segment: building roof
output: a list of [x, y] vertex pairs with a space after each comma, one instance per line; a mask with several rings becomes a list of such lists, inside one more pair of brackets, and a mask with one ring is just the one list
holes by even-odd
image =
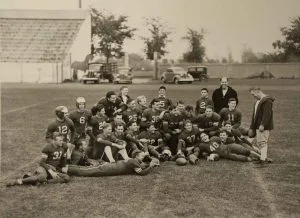
[[44, 62], [51, 63], [60, 62], [65, 58], [71, 47], [85, 18], [88, 14], [88, 11], [84, 10], [68, 11], [33, 10], [0, 10], [0, 62], [32, 62], [39, 63]]

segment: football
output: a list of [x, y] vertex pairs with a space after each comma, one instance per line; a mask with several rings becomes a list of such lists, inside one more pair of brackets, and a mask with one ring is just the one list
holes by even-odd
[[180, 157], [176, 159], [176, 164], [180, 166], [183, 166], [187, 165], [188, 161], [183, 157]]

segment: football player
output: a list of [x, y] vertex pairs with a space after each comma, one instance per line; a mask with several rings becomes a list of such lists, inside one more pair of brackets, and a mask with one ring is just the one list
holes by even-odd
[[127, 86], [121, 86], [120, 89], [120, 93], [118, 97], [119, 97], [121, 101], [125, 104], [128, 104], [128, 100], [131, 99], [129, 95], [128, 96], [128, 91], [129, 91]]
[[68, 175], [79, 176], [99, 177], [102, 176], [114, 176], [118, 175], [131, 174], [146, 175], [150, 172], [153, 167], [159, 166], [159, 161], [156, 159], [152, 159], [150, 163], [148, 164], [143, 162], [145, 155], [145, 153], [141, 151], [136, 150], [133, 154], [133, 158], [131, 159], [118, 161], [115, 163], [104, 163], [99, 165], [95, 167], [85, 166], [80, 166], [70, 165], [68, 169]]
[[178, 138], [177, 153], [177, 157], [187, 157], [190, 163], [192, 164], [196, 164], [198, 159], [199, 153], [198, 142], [199, 144], [199, 133], [200, 133], [198, 129], [194, 127], [191, 121], [185, 121], [184, 125], [184, 129], [180, 134]]
[[218, 134], [218, 129], [220, 117], [217, 113], [213, 112], [213, 108], [210, 105], [206, 107], [205, 112], [205, 113], [200, 115], [194, 119], [194, 123], [196, 124], [200, 131], [200, 132], [204, 132], [208, 134], [210, 136], [214, 136]]
[[107, 160], [110, 162], [115, 162], [115, 161], [114, 157], [118, 154], [120, 154], [124, 160], [128, 159], [129, 158], [125, 148], [126, 148], [126, 142], [118, 139], [112, 135], [112, 128], [111, 124], [105, 123], [103, 126], [103, 133], [98, 135], [93, 147], [93, 159]]
[[170, 99], [166, 97], [166, 87], [164, 86], [160, 86], [162, 87], [159, 87], [158, 93], [158, 97], [154, 99], [150, 102], [150, 108], [153, 104], [151, 103], [156, 100], [157, 99], [158, 99], [160, 104], [160, 108], [163, 110], [168, 110], [171, 105], [173, 105], [171, 100]]
[[232, 126], [234, 129], [238, 129], [243, 135], [247, 135], [248, 133], [248, 129], [241, 127], [242, 113], [236, 108], [237, 102], [235, 98], [230, 98], [228, 101], [228, 108], [224, 108], [220, 111], [219, 116], [220, 114], [220, 127], [224, 126], [224, 122], [228, 121], [231, 122]]
[[213, 109], [213, 102], [210, 98], [209, 100], [208, 89], [206, 88], [202, 88], [201, 91], [201, 95], [200, 99], [196, 101], [195, 114], [196, 116], [202, 114], [206, 113], [205, 112], [205, 110], [208, 105], [212, 106]]
[[147, 152], [151, 155], [159, 159], [164, 161], [170, 159], [172, 155], [170, 149], [164, 144], [161, 133], [157, 131], [153, 123], [147, 123], [147, 130], [142, 132], [138, 137], [139, 141], [143, 144], [143, 146]]
[[159, 128], [160, 126], [160, 122], [163, 115], [163, 113], [160, 109], [160, 103], [159, 99], [154, 99], [151, 103], [151, 108], [146, 109], [143, 113], [142, 115], [141, 122], [141, 127], [144, 131], [144, 128], [148, 122], [150, 122], [154, 124], [155, 128]]
[[141, 150], [145, 152], [147, 151], [144, 147], [142, 143], [138, 140], [138, 137], [140, 133], [139, 131], [139, 127], [136, 122], [132, 120], [133, 121], [129, 121], [128, 126], [128, 128], [125, 133], [127, 145], [127, 151], [130, 157], [135, 150]]
[[[52, 137], [54, 132], [58, 132], [62, 134], [64, 138], [64, 142], [69, 142], [74, 143], [75, 129], [73, 121], [66, 117], [67, 113], [68, 115], [68, 111], [67, 107], [63, 106], [59, 106], [55, 108], [55, 112], [56, 118], [54, 121], [49, 124], [46, 133], [46, 141], [50, 143], [53, 142], [53, 138]], [[70, 138], [69, 136], [70, 133]]]
[[128, 108], [123, 113], [123, 119], [128, 125], [128, 122], [133, 121], [138, 123], [139, 124], [140, 124], [141, 118], [141, 112], [136, 108], [136, 104], [135, 100], [131, 99], [129, 99], [127, 103]]
[[100, 163], [97, 160], [89, 159], [87, 155], [86, 156], [87, 144], [86, 140], [82, 139], [79, 139], [75, 141], [75, 147], [73, 151], [72, 152], [71, 157], [70, 164], [82, 166], [86, 166], [97, 165]]
[[121, 113], [115, 113], [113, 117], [113, 121], [109, 123], [112, 125], [113, 131], [115, 131], [115, 127], [119, 124], [123, 125], [125, 129], [126, 125], [126, 124], [123, 119], [123, 114]]
[[69, 119], [70, 119], [73, 121], [75, 129], [75, 138], [74, 140], [81, 138], [85, 139], [86, 137], [86, 131], [87, 125], [90, 121], [91, 117], [91, 113], [90, 111], [86, 109], [86, 100], [82, 97], [78, 97], [76, 100], [76, 105], [77, 109], [73, 111], [71, 111], [69, 115]]
[[106, 93], [106, 97], [101, 99], [100, 100], [97, 104], [98, 105], [104, 105], [106, 116], [111, 119], [112, 119], [114, 114], [119, 113], [125, 110], [126, 110], [127, 106], [118, 98], [114, 91], [110, 91]]
[[148, 108], [147, 103], [147, 98], [143, 95], [139, 96], [138, 96], [136, 100], [137, 105], [136, 106], [136, 107], [141, 113], [145, 112], [143, 111]]
[[[260, 158], [260, 155], [255, 152], [248, 149], [238, 144], [233, 143], [229, 144], [224, 144], [220, 138], [216, 136], [210, 138], [207, 134], [203, 132], [200, 135], [202, 143], [200, 143], [199, 147], [201, 152], [206, 152], [209, 154], [217, 154], [208, 156], [208, 160], [215, 160], [215, 158], [222, 158], [231, 160], [236, 161], [242, 161], [246, 162], [248, 161], [252, 161], [252, 158]], [[224, 141], [225, 134], [227, 134], [226, 131], [221, 131], [222, 137]]]
[[170, 147], [172, 153], [175, 154], [177, 149], [176, 146], [178, 142], [178, 135], [180, 134], [183, 127], [183, 117], [178, 109], [179, 108], [172, 105], [169, 109], [169, 112], [164, 114], [163, 118], [162, 119], [162, 132], [164, 140], [166, 144], [166, 145]]
[[69, 154], [69, 158], [71, 158], [71, 152], [67, 149], [73, 149], [75, 146], [69, 143], [68, 144], [64, 142], [64, 135], [59, 132], [53, 132], [52, 135], [53, 140], [46, 145], [42, 150], [41, 161], [40, 159], [39, 167], [35, 170], [33, 174], [26, 174], [21, 178], [14, 180], [10, 181], [6, 184], [7, 186], [20, 185], [37, 185], [47, 183], [65, 183], [69, 182], [70, 178], [66, 173], [67, 169], [66, 160], [67, 162], [67, 153]]

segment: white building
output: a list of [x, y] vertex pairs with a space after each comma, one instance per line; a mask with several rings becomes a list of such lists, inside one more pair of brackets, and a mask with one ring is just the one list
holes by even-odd
[[0, 10], [0, 82], [25, 82], [48, 83], [59, 83], [66, 79], [72, 78], [72, 74], [70, 66], [73, 61], [83, 61], [90, 52], [91, 44], [91, 18], [88, 10], [20, 10]]

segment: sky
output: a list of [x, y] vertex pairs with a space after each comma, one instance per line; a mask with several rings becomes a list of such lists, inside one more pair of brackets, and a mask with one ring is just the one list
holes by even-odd
[[[234, 60], [240, 61], [242, 48], [246, 46], [250, 48], [255, 52], [269, 52], [273, 50], [272, 44], [275, 40], [282, 39], [280, 27], [288, 26], [290, 19], [300, 15], [300, 0], [81, 0], [83, 8], [93, 7], [117, 15], [128, 15], [128, 25], [137, 29], [134, 39], [126, 40], [124, 48], [126, 52], [143, 54], [144, 45], [141, 36], [148, 36], [148, 32], [143, 18], [147, 18], [160, 17], [170, 28], [172, 32], [170, 36], [172, 42], [168, 44], [167, 49], [169, 53], [164, 57], [174, 59], [182, 57], [183, 52], [187, 52], [188, 44], [181, 38], [187, 33], [187, 28], [191, 28], [200, 31], [202, 27], [206, 30], [204, 45], [206, 48], [206, 54], [209, 58], [220, 59], [227, 57], [230, 50]], [[79, 0], [0, 0], [0, 8], [9, 9], [77, 9]]]

